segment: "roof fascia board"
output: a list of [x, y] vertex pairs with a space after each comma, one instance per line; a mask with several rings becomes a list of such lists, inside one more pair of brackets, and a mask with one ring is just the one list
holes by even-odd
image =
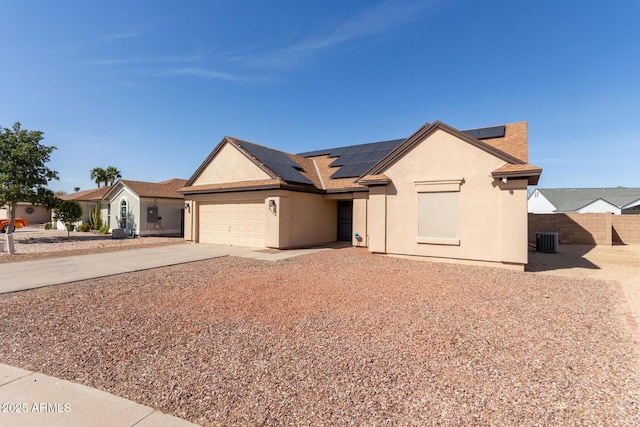
[[640, 199], [638, 199], [634, 201], [621, 207], [621, 209], [626, 209], [634, 207], [640, 205]]
[[600, 197], [598, 198], [593, 200], [575, 209], [575, 211], [578, 211], [587, 207], [599, 201], [601, 201], [614, 208], [618, 209], [622, 208]]
[[120, 180], [114, 184], [110, 190], [103, 196], [102, 200], [108, 200], [110, 201], [114, 199], [126, 189], [127, 189], [134, 194], [138, 195], [137, 194], [127, 186]]

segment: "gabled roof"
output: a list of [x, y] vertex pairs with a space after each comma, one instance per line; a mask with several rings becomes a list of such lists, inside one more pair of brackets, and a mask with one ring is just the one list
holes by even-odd
[[184, 186], [187, 180], [174, 178], [156, 183], [128, 180], [119, 180], [104, 197], [106, 198], [110, 196], [113, 190], [120, 185], [128, 188], [140, 197], [157, 198], [182, 199], [184, 197], [176, 191]]
[[104, 187], [81, 191], [61, 196], [59, 198], [63, 200], [90, 201], [100, 201], [104, 196], [111, 188], [111, 186], [106, 186]]
[[[526, 163], [527, 139], [517, 141], [512, 135], [512, 147], [505, 143], [504, 138], [490, 138], [483, 140], [470, 136], [482, 130], [460, 131], [441, 122], [437, 121], [432, 124], [427, 123], [423, 126], [365, 173], [361, 178], [382, 173], [427, 137], [439, 130], [444, 131], [508, 163], [492, 172], [493, 178], [527, 178], [530, 185], [537, 184], [542, 169]], [[508, 127], [513, 125], [505, 125], [505, 132], [510, 134]], [[494, 136], [498, 132], [494, 131], [488, 135]], [[525, 159], [515, 157], [521, 154]], [[503, 147], [509, 147], [508, 153]], [[515, 128], [523, 126], [512, 126]], [[526, 129], [526, 122], [523, 127]]]
[[626, 207], [636, 201], [640, 201], [640, 188], [564, 188], [546, 189], [538, 188], [537, 191], [543, 195], [548, 201], [556, 207], [556, 212], [574, 212], [600, 199], [618, 208]]
[[328, 192], [365, 191], [368, 185], [378, 185], [382, 182], [377, 176], [383, 173], [387, 168], [427, 137], [438, 130], [443, 130], [503, 160], [507, 164], [492, 172], [493, 178], [527, 178], [531, 186], [537, 184], [541, 169], [527, 163], [528, 150], [527, 143], [527, 126], [525, 122], [460, 131], [436, 120], [433, 124], [427, 123], [408, 138], [345, 146], [292, 154], [231, 137], [226, 137], [219, 143], [187, 182], [184, 188], [180, 189], [180, 194], [209, 191], [233, 191], [229, 189], [257, 188], [258, 183], [254, 181], [211, 185], [194, 185], [194, 183], [225, 144], [233, 145], [250, 160], [265, 172], [271, 179], [265, 181], [264, 186], [280, 188], [300, 186], [304, 191], [324, 191]]

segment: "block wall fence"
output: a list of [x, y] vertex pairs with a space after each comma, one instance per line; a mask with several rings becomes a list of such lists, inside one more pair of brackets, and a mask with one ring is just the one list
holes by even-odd
[[530, 214], [528, 216], [528, 242], [536, 242], [536, 232], [558, 232], [559, 242], [567, 244], [603, 245], [624, 244], [640, 244], [640, 215], [616, 215], [609, 213], [572, 213], [550, 214]]

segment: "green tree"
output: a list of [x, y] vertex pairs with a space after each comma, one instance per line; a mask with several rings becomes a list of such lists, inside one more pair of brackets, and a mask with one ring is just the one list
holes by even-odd
[[21, 124], [17, 121], [11, 129], [7, 128], [0, 129], [0, 206], [8, 205], [10, 219], [7, 236], [7, 249], [10, 254], [15, 253], [12, 231], [14, 227], [16, 204], [20, 202], [28, 202], [32, 204], [51, 208], [55, 207], [58, 200], [50, 189], [46, 187], [51, 180], [58, 179], [58, 173], [47, 166], [51, 154], [57, 147], [43, 145], [39, 142], [43, 139], [43, 131], [30, 131], [21, 128]]
[[72, 200], [63, 200], [59, 202], [59, 203], [54, 212], [54, 220], [62, 222], [65, 226], [69, 235], [70, 230], [72, 230], [75, 223], [81, 220], [83, 215], [83, 211], [82, 207], [78, 201]]
[[108, 180], [106, 170], [102, 168], [98, 167], [94, 167], [91, 171], [90, 174], [90, 178], [95, 181], [99, 189], [101, 185], [104, 181], [106, 187]]
[[108, 166], [105, 171], [106, 177], [109, 183], [108, 185], [113, 185], [116, 181], [122, 177], [120, 172], [117, 168], [112, 166]]

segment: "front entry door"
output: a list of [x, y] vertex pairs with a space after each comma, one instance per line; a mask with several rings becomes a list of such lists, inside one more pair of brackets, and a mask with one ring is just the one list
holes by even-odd
[[338, 201], [338, 232], [337, 241], [352, 241], [352, 223], [353, 201]]

